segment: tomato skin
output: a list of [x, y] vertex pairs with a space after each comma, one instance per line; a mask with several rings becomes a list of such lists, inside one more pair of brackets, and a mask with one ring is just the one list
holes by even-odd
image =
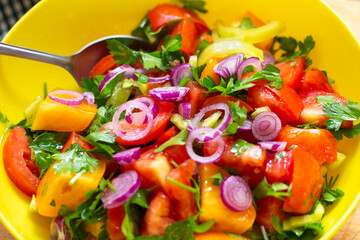
[[125, 216], [125, 212], [122, 205], [118, 207], [110, 209], [108, 209], [107, 212], [106, 229], [111, 240], [125, 240], [126, 238], [123, 234], [121, 228], [122, 223]]
[[[229, 105], [228, 102], [230, 101], [236, 103], [241, 108], [245, 107], [245, 108], [247, 111], [248, 112], [254, 111], [254, 109], [246, 103], [243, 101], [239, 99], [229, 95], [219, 95], [215, 96], [207, 98], [206, 99], [203, 104], [203, 108], [204, 107], [217, 103], [225, 103]], [[214, 112], [216, 112], [215, 110]]]
[[301, 99], [295, 91], [291, 88], [284, 84], [281, 89], [276, 89], [266, 84], [261, 83], [257, 83], [256, 85], [248, 89], [248, 93], [247, 102], [251, 107], [256, 108], [267, 106], [271, 109], [272, 112], [276, 113], [281, 120], [282, 124], [285, 124], [299, 119], [303, 106]]
[[[292, 124], [299, 125], [312, 123], [312, 125], [320, 127], [326, 127], [324, 123], [330, 118], [323, 116], [325, 113], [323, 110], [323, 106], [317, 103], [316, 97], [322, 95], [326, 95], [333, 96], [336, 102], [341, 102], [347, 104], [346, 99], [334, 93], [327, 92], [322, 91], [318, 91], [314, 92], [309, 92], [298, 95], [301, 97], [304, 107], [301, 113], [300, 118]], [[345, 120], [341, 125], [342, 128], [353, 128], [353, 121]]]
[[272, 216], [278, 216], [281, 222], [286, 219], [286, 212], [282, 211], [282, 206], [283, 208], [284, 201], [274, 197], [270, 196], [269, 197], [265, 197], [256, 201], [257, 208], [256, 221], [260, 226], [264, 226], [267, 230], [275, 231], [275, 230], [272, 224], [271, 217]]
[[[162, 151], [168, 158], [169, 159], [174, 160], [177, 164], [181, 164], [190, 158], [187, 152], [186, 147], [185, 145], [175, 145], [173, 146], [167, 147], [166, 149]], [[157, 147], [174, 137], [180, 132], [178, 128], [176, 126], [172, 126], [167, 130], [156, 140], [154, 144]]]
[[[138, 140], [131, 140], [133, 141], [124, 140], [119, 137], [116, 138], [116, 142], [120, 145], [129, 146], [142, 145], [147, 143], [155, 139], [161, 135], [165, 129], [169, 120], [170, 119], [173, 107], [173, 103], [169, 102], [162, 101], [158, 101], [153, 99], [158, 106], [159, 107], [159, 111], [153, 121], [153, 126], [151, 130], [147, 135], [142, 138]], [[135, 134], [139, 131], [146, 128], [146, 124], [140, 125], [129, 124], [127, 121], [123, 120], [118, 122], [119, 128], [129, 135]], [[111, 131], [113, 127], [111, 122], [104, 124], [101, 128], [101, 130], [106, 129], [111, 129]]]
[[143, 224], [141, 230], [141, 235], [147, 236], [160, 235], [165, 234], [165, 229], [171, 224], [175, 222], [175, 220], [172, 215], [172, 203], [170, 198], [166, 194], [162, 192], [158, 192], [154, 198], [150, 202], [149, 207], [146, 212], [144, 218]]
[[4, 145], [3, 151], [3, 155], [4, 167], [8, 175], [11, 180], [16, 186], [19, 189], [24, 193], [29, 196], [31, 196], [36, 193], [36, 190], [40, 182], [38, 171], [32, 171], [29, 167], [29, 165], [33, 167], [33, 160], [31, 160], [31, 151], [26, 133], [23, 127], [18, 126], [13, 128], [8, 136]]
[[198, 45], [198, 35], [194, 22], [189, 19], [185, 19], [183, 20], [177, 24], [171, 32], [171, 36], [173, 37], [178, 34], [180, 34], [182, 38], [181, 44], [182, 43], [180, 50], [182, 50], [186, 55], [190, 56], [194, 55], [197, 49]]
[[[240, 174], [242, 176], [248, 181], [251, 187], [255, 187], [263, 178], [265, 175], [265, 167], [266, 151], [261, 147], [256, 145], [237, 156], [231, 152], [231, 147], [236, 141], [228, 137], [223, 137], [225, 144], [225, 150], [222, 156], [219, 161], [214, 164], [221, 167], [227, 166], [236, 168]], [[203, 145], [203, 151], [205, 156], [209, 156], [213, 154], [216, 150], [218, 145], [217, 141], [213, 140], [208, 142]]]
[[292, 174], [293, 168], [293, 159], [291, 153], [291, 151], [285, 151], [286, 155], [285, 157], [280, 158], [275, 161], [275, 155], [277, 154], [268, 154], [268, 157], [266, 163], [266, 178], [268, 183], [271, 184], [277, 182], [283, 182], [287, 180]]
[[313, 195], [317, 199], [319, 199], [321, 194], [324, 179], [321, 173], [319, 164], [313, 156], [309, 153], [298, 146], [293, 146], [295, 147], [291, 150], [294, 162], [294, 168], [293, 173], [288, 185], [292, 184], [292, 189], [290, 197], [286, 197], [285, 202], [283, 207], [284, 211], [296, 214], [307, 214], [311, 209], [314, 203]]
[[280, 76], [284, 82], [285, 83], [290, 87], [296, 91], [297, 91], [301, 83], [302, 79], [304, 75], [303, 73], [305, 69], [305, 65], [304, 60], [302, 57], [297, 57], [295, 60], [287, 61], [275, 64], [275, 66], [279, 68], [280, 70]]
[[[187, 220], [190, 216], [194, 216], [197, 212], [197, 208], [194, 195], [193, 193], [180, 187], [179, 187], [168, 181], [166, 181], [165, 185], [165, 189], [170, 198], [173, 200], [174, 206], [175, 219], [178, 221]], [[189, 160], [179, 165], [169, 173], [167, 177], [172, 179], [183, 184], [191, 187], [191, 178], [195, 169], [195, 160]]]
[[201, 109], [206, 98], [206, 94], [205, 91], [207, 90], [195, 81], [188, 81], [185, 85], [185, 87], [187, 87], [190, 89], [184, 98], [181, 102], [189, 102], [191, 105], [191, 117], [192, 117], [197, 113], [198, 113], [200, 109]]
[[61, 150], [62, 153], [69, 149], [70, 149], [71, 145], [75, 145], [73, 144], [77, 143], [85, 150], [90, 150], [95, 147], [94, 146], [87, 142], [81, 139], [84, 137], [75, 132], [72, 132], [68, 139]]
[[194, 13], [190, 11], [188, 11], [180, 7], [169, 4], [160, 4], [156, 6], [156, 7], [149, 11], [147, 15], [149, 19], [153, 31], [157, 31], [159, 29], [163, 26], [168, 25], [168, 22], [173, 20], [180, 19], [192, 19], [196, 27], [197, 31], [199, 35], [209, 30], [205, 22]]
[[112, 54], [110, 54], [104, 57], [98, 62], [96, 64], [91, 71], [89, 77], [93, 77], [99, 75], [106, 75], [112, 70], [118, 66], [115, 62]]
[[312, 67], [311, 67], [307, 69], [307, 70], [302, 81], [299, 89], [299, 93], [306, 93], [316, 91], [322, 91], [330, 93], [335, 93], [335, 92], [324, 73], [320, 70], [316, 68]]
[[296, 145], [300, 147], [313, 155], [320, 165], [324, 164], [328, 164], [337, 161], [337, 149], [336, 147], [337, 141], [329, 131], [325, 129], [303, 129], [290, 126], [284, 126], [275, 140], [280, 141], [286, 141], [287, 143], [286, 148]]

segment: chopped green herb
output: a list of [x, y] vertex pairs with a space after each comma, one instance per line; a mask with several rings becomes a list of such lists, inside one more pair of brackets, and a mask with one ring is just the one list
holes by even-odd
[[224, 179], [224, 177], [221, 172], [222, 170], [222, 169], [220, 166], [219, 172], [209, 177], [209, 178], [213, 178], [214, 180], [212, 184], [216, 186], [220, 186], [221, 183]]
[[245, 107], [239, 108], [241, 107], [237, 104], [231, 101], [228, 102], [228, 103], [230, 107], [232, 116], [232, 120], [230, 124], [228, 126], [224, 134], [222, 135], [231, 135], [236, 133], [238, 129], [239, 126], [242, 126], [247, 117], [247, 111]]
[[187, 129], [184, 129], [181, 131], [175, 136], [164, 143], [154, 150], [155, 153], [160, 152], [161, 152], [167, 148], [171, 146], [178, 145], [185, 145], [186, 143], [186, 139], [188, 135], [188, 133]]
[[50, 204], [50, 205], [55, 207], [56, 205], [55, 200], [53, 199]]
[[82, 139], [88, 142], [94, 146], [94, 148], [90, 150], [88, 150], [88, 152], [97, 153], [101, 153], [106, 155], [110, 157], [116, 152], [119, 152], [123, 150], [121, 148], [115, 141], [118, 135], [110, 133], [112, 131], [107, 129], [108, 130], [104, 130], [97, 132], [92, 132]]
[[238, 141], [233, 144], [230, 151], [237, 156], [241, 155], [242, 153], [256, 145], [247, 142], [247, 141], [240, 139]]
[[290, 186], [289, 186], [284, 183], [278, 182], [276, 182], [270, 185], [267, 181], [265, 176], [262, 181], [257, 185], [253, 191], [253, 197], [256, 199], [260, 199], [264, 197], [271, 196], [273, 196], [282, 200], [284, 200], [283, 196], [284, 197], [287, 196], [291, 196], [292, 183]]
[[331, 205], [336, 201], [340, 199], [344, 196], [344, 192], [339, 189], [332, 190], [337, 180], [339, 175], [337, 175], [335, 179], [332, 176], [328, 181], [328, 176], [326, 175], [324, 176], [325, 180], [325, 184], [323, 185], [323, 189], [321, 199], [321, 204], [323, 204], [325, 206]]
[[277, 153], [274, 158], [274, 162], [275, 162], [281, 158], [283, 158], [287, 156], [286, 152], [284, 151]]
[[134, 72], [134, 75], [138, 77], [138, 80], [136, 80], [142, 84], [147, 84], [148, 80], [149, 77], [143, 74], [136, 72]]
[[199, 56], [205, 48], [206, 48], [210, 45], [212, 44], [210, 42], [206, 40], [202, 40], [200, 43], [198, 48], [195, 54], [197, 56]]
[[242, 19], [239, 27], [244, 29], [248, 29], [255, 28], [255, 27], [250, 18], [246, 17]]
[[98, 108], [95, 117], [90, 126], [89, 129], [90, 132], [98, 132], [101, 126], [106, 123], [112, 121], [112, 118], [116, 110], [111, 104], [110, 106], [104, 107], [106, 106], [102, 106]]
[[207, 13], [207, 10], [205, 8], [206, 2], [203, 0], [180, 0], [180, 2], [184, 4], [183, 7], [184, 8], [191, 11], [197, 11], [203, 13]]

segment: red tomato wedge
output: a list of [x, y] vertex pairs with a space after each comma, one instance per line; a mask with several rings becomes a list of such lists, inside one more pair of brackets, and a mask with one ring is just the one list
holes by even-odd
[[269, 197], [265, 197], [257, 201], [256, 200], [257, 212], [256, 217], [256, 221], [260, 226], [264, 226], [267, 230], [275, 231], [275, 230], [272, 224], [271, 217], [272, 216], [278, 216], [281, 222], [286, 219], [286, 213], [282, 209], [284, 202], [284, 201], [274, 197], [270, 196]]
[[[334, 93], [327, 92], [321, 91], [314, 92], [309, 92], [301, 94], [300, 95], [304, 107], [302, 111], [299, 119], [292, 123], [297, 125], [306, 124], [312, 123], [312, 125], [320, 127], [326, 127], [324, 123], [330, 118], [323, 116], [325, 113], [323, 110], [323, 106], [317, 103], [316, 97], [324, 95], [333, 96], [335, 102], [341, 102], [347, 104], [346, 99]], [[341, 123], [341, 128], [353, 128], [353, 121], [346, 120]]]
[[294, 60], [288, 61], [275, 64], [275, 66], [279, 68], [280, 70], [280, 76], [284, 82], [285, 83], [290, 87], [297, 91], [301, 83], [302, 79], [304, 75], [303, 73], [305, 69], [305, 65], [304, 61], [302, 57], [298, 57]]
[[[153, 127], [149, 133], [141, 139], [132, 141], [124, 140], [119, 137], [115, 140], [121, 145], [129, 146], [142, 145], [147, 143], [155, 139], [161, 135], [165, 129], [169, 120], [170, 119], [173, 107], [173, 103], [169, 102], [160, 101], [154, 100], [157, 105], [158, 105], [159, 111], [153, 121]], [[118, 122], [120, 130], [124, 131], [126, 135], [130, 136], [133, 135], [138, 134], [138, 132], [142, 131], [146, 128], [146, 124], [138, 125], [133, 124], [129, 124], [126, 120], [122, 120]], [[112, 129], [112, 122], [103, 125], [100, 129]]]
[[289, 182], [292, 186], [291, 197], [287, 197], [283, 207], [284, 211], [296, 214], [307, 214], [311, 209], [314, 203], [312, 195], [317, 199], [319, 199], [321, 194], [324, 179], [321, 173], [319, 164], [316, 160], [311, 154], [296, 145], [292, 150], [292, 155], [294, 163], [294, 168], [292, 177]]
[[293, 160], [291, 155], [291, 151], [285, 151], [286, 155], [285, 157], [282, 157], [276, 160], [275, 159], [276, 154], [268, 154], [268, 157], [266, 163], [266, 178], [268, 183], [271, 184], [277, 182], [283, 182], [287, 180], [292, 175], [293, 165]]
[[180, 50], [182, 50], [186, 55], [190, 56], [194, 55], [197, 49], [198, 43], [198, 34], [195, 25], [193, 21], [189, 19], [184, 19], [174, 27], [174, 28], [171, 32], [171, 36], [173, 37], [178, 34], [180, 34], [182, 38], [182, 44]]
[[39, 172], [35, 165], [34, 160], [31, 159], [31, 151], [26, 133], [23, 127], [17, 126], [10, 133], [5, 142], [3, 150], [3, 156], [4, 166], [7, 173], [12, 182], [24, 193], [29, 196], [35, 194], [40, 181], [39, 177]]
[[336, 147], [337, 141], [329, 131], [325, 129], [304, 129], [288, 126], [284, 126], [276, 139], [278, 141], [287, 141], [287, 148], [296, 145], [310, 153], [315, 157], [319, 164], [328, 164], [337, 161], [337, 149]]
[[281, 89], [276, 89], [266, 84], [256, 83], [258, 84], [248, 89], [248, 93], [247, 102], [251, 107], [256, 108], [267, 106], [271, 109], [272, 112], [276, 113], [281, 120], [283, 124], [297, 120], [300, 116], [303, 106], [301, 99], [295, 91], [284, 83]]
[[200, 109], [201, 109], [206, 98], [206, 94], [205, 91], [207, 90], [198, 83], [194, 81], [188, 81], [185, 85], [185, 87], [187, 87], [190, 89], [184, 98], [181, 102], [189, 102], [191, 105], [191, 117], [192, 117], [197, 113], [198, 113]]
[[168, 4], [160, 4], [148, 12], [147, 16], [148, 16], [153, 31], [157, 31], [158, 30], [162, 27], [166, 25], [168, 25], [169, 21], [175, 20], [178, 19], [191, 19], [194, 23], [196, 27], [197, 31], [199, 35], [209, 30], [205, 22], [194, 13], [190, 11], [184, 9], [180, 7]]
[[125, 216], [125, 212], [122, 205], [118, 207], [110, 209], [108, 209], [107, 212], [106, 229], [111, 240], [125, 240], [126, 238], [123, 234], [121, 228], [123, 220]]
[[112, 54], [109, 54], [101, 59], [93, 68], [90, 73], [90, 77], [93, 77], [97, 75], [106, 75], [112, 70], [118, 66], [115, 62]]
[[146, 212], [144, 218], [143, 224], [141, 230], [141, 235], [147, 236], [160, 235], [165, 234], [165, 229], [171, 224], [175, 222], [175, 221], [172, 215], [172, 203], [170, 199], [166, 194], [162, 192], [158, 192], [154, 198], [150, 202], [149, 207]]
[[316, 91], [322, 91], [330, 93], [335, 93], [334, 89], [333, 89], [324, 73], [320, 70], [316, 68], [312, 67], [311, 67], [307, 69], [307, 70], [302, 81], [299, 89], [299, 93], [306, 93]]

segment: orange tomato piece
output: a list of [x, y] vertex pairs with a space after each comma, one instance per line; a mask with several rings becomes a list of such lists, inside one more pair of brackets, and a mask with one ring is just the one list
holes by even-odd
[[231, 240], [240, 239], [245, 240], [249, 238], [244, 237], [240, 238], [236, 237], [232, 237], [225, 233], [221, 232], [207, 232], [205, 233], [195, 234], [195, 240], [220, 240], [218, 239], [225, 240]]
[[202, 73], [201, 74], [200, 79], [202, 80], [207, 77], [209, 76], [213, 79], [217, 86], [218, 85], [220, 84], [220, 76], [213, 71], [214, 67], [222, 60], [222, 58], [212, 57], [207, 64], [204, 69]]
[[[214, 180], [210, 177], [219, 172], [220, 168], [213, 164], [200, 164], [199, 167], [200, 187], [201, 191], [201, 205], [203, 212], [200, 216], [200, 222], [206, 222], [214, 219], [214, 224], [210, 231], [231, 232], [237, 234], [241, 234], [243, 233], [252, 227], [256, 217], [256, 212], [254, 206], [252, 205], [246, 210], [240, 212], [236, 212], [231, 210], [224, 205], [221, 199], [220, 194], [220, 187], [216, 186], [212, 184]], [[223, 170], [221, 174], [225, 177], [230, 176], [227, 172]]]
[[41, 102], [37, 112], [31, 130], [43, 130], [63, 132], [76, 132], [85, 130], [90, 124], [96, 114], [97, 109], [94, 104], [90, 104], [85, 100], [82, 101], [82, 103], [76, 106], [71, 106], [64, 104], [59, 103], [52, 100], [47, 95], [46, 99]]

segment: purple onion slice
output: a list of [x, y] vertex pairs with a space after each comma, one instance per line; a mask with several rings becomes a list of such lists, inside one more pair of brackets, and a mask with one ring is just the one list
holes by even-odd
[[84, 97], [81, 93], [71, 90], [64, 90], [58, 89], [60, 90], [55, 90], [50, 92], [48, 95], [50, 99], [56, 102], [70, 106], [76, 106], [80, 104], [81, 104], [84, 99]]
[[178, 113], [185, 119], [190, 119], [191, 117], [191, 104], [188, 102], [182, 102], [184, 103], [180, 103], [178, 107]]
[[62, 217], [56, 217], [58, 218], [54, 218], [50, 226], [50, 236], [51, 240], [69, 240], [71, 239], [71, 235], [70, 231], [66, 225], [65, 226], [64, 218]]
[[243, 125], [239, 126], [237, 130], [238, 132], [249, 131], [252, 129], [252, 121], [251, 121], [247, 119], [247, 121], [246, 119], [243, 123]]
[[104, 209], [109, 209], [117, 207], [121, 205], [126, 202], [129, 198], [133, 196], [140, 187], [141, 181], [139, 176], [135, 170], [129, 170], [112, 179], [111, 184], [117, 192], [115, 192], [111, 189], [107, 187], [101, 197], [101, 199], [104, 204]]
[[207, 112], [215, 110], [224, 110], [224, 116], [222, 120], [214, 130], [214, 132], [210, 132], [207, 134], [198, 136], [196, 141], [204, 141], [205, 136], [207, 138], [212, 137], [213, 139], [222, 134], [230, 123], [232, 118], [231, 111], [229, 107], [226, 103], [216, 103], [211, 105], [210, 105], [203, 108], [198, 112], [190, 122], [188, 126], [188, 131], [191, 132], [198, 127], [199, 123], [203, 118]]
[[187, 152], [190, 157], [190, 158], [199, 163], [206, 164], [217, 162], [221, 157], [225, 149], [225, 143], [222, 137], [220, 135], [216, 138], [218, 142], [218, 147], [213, 155], [205, 157], [201, 156], [194, 152], [193, 145], [194, 140], [198, 138], [205, 138], [200, 135], [206, 135], [210, 134], [214, 135], [216, 131], [212, 128], [208, 127], [199, 127], [195, 129], [188, 135], [186, 143], [186, 148]]
[[239, 176], [231, 176], [226, 178], [221, 182], [220, 189], [220, 193], [222, 201], [230, 210], [240, 212], [238, 211], [243, 211], [247, 209], [251, 206], [252, 202], [252, 193], [250, 188], [246, 181], [241, 177]]
[[264, 65], [269, 64], [275, 64], [275, 59], [273, 55], [268, 51], [264, 50], [263, 53], [263, 62], [262, 62]]
[[[141, 124], [149, 123], [146, 115], [144, 112], [139, 112], [133, 113], [134, 108], [129, 108], [126, 110], [126, 114], [125, 118], [128, 123]], [[159, 109], [157, 104], [151, 98], [147, 97], [140, 97], [133, 100], [134, 101], [139, 101], [147, 105], [149, 108], [154, 118], [157, 116]]]
[[233, 54], [219, 62], [214, 68], [213, 71], [220, 76], [225, 79], [226, 79], [230, 77], [235, 74], [237, 70], [240, 66], [244, 58], [244, 54], [243, 53], [239, 53], [237, 54]]
[[272, 140], [276, 138], [280, 131], [282, 126], [281, 121], [278, 116], [274, 113], [269, 111], [265, 111], [260, 113], [254, 118], [252, 126], [252, 132], [255, 138], [261, 141], [268, 141]]
[[262, 64], [259, 58], [255, 57], [252, 57], [245, 59], [241, 64], [237, 70], [237, 77], [238, 79], [242, 77], [242, 74], [244, 70], [247, 66], [252, 65], [256, 70], [257, 71], [261, 71], [262, 69]]
[[[112, 121], [113, 129], [116, 135], [122, 139], [126, 141], [133, 141], [138, 140], [146, 136], [151, 130], [153, 126], [153, 121], [154, 117], [149, 107], [148, 106], [137, 99], [136, 99], [129, 101], [119, 106], [119, 108], [118, 108], [113, 116]], [[146, 127], [144, 130], [140, 131], [135, 135], [131, 136], [126, 135], [126, 132], [122, 132], [120, 128], [119, 127], [119, 119], [122, 112], [127, 111], [131, 113], [134, 109], [138, 109], [142, 111], [146, 116], [148, 122]], [[121, 121], [125, 121], [127, 120], [123, 120]]]
[[139, 159], [141, 152], [141, 147], [136, 147], [134, 148], [128, 149], [117, 153], [113, 155], [113, 158], [117, 161], [119, 165], [126, 165], [136, 161], [138, 159]]
[[162, 87], [156, 88], [149, 90], [149, 94], [157, 100], [163, 101], [176, 102], [181, 101], [185, 96], [189, 90], [190, 89], [186, 87], [182, 87], [175, 86], [171, 87]]
[[176, 86], [179, 85], [182, 79], [187, 78], [194, 79], [193, 75], [191, 71], [190, 65], [187, 63], [182, 63], [170, 70], [170, 82], [172, 86]]
[[261, 141], [263, 142], [258, 142], [258, 145], [267, 150], [280, 152], [285, 150], [287, 143], [288, 142], [282, 141]]
[[99, 86], [99, 91], [101, 92], [110, 81], [118, 75], [123, 72], [125, 72], [123, 77], [126, 78], [133, 78], [135, 69], [129, 65], [121, 65], [108, 73], [100, 83]]
[[82, 95], [83, 95], [85, 100], [90, 104], [94, 104], [95, 102], [95, 98], [93, 93], [91, 92], [83, 92]]
[[148, 83], [160, 83], [165, 82], [169, 80], [170, 80], [170, 76], [168, 73], [167, 75], [159, 77], [148, 77]]

